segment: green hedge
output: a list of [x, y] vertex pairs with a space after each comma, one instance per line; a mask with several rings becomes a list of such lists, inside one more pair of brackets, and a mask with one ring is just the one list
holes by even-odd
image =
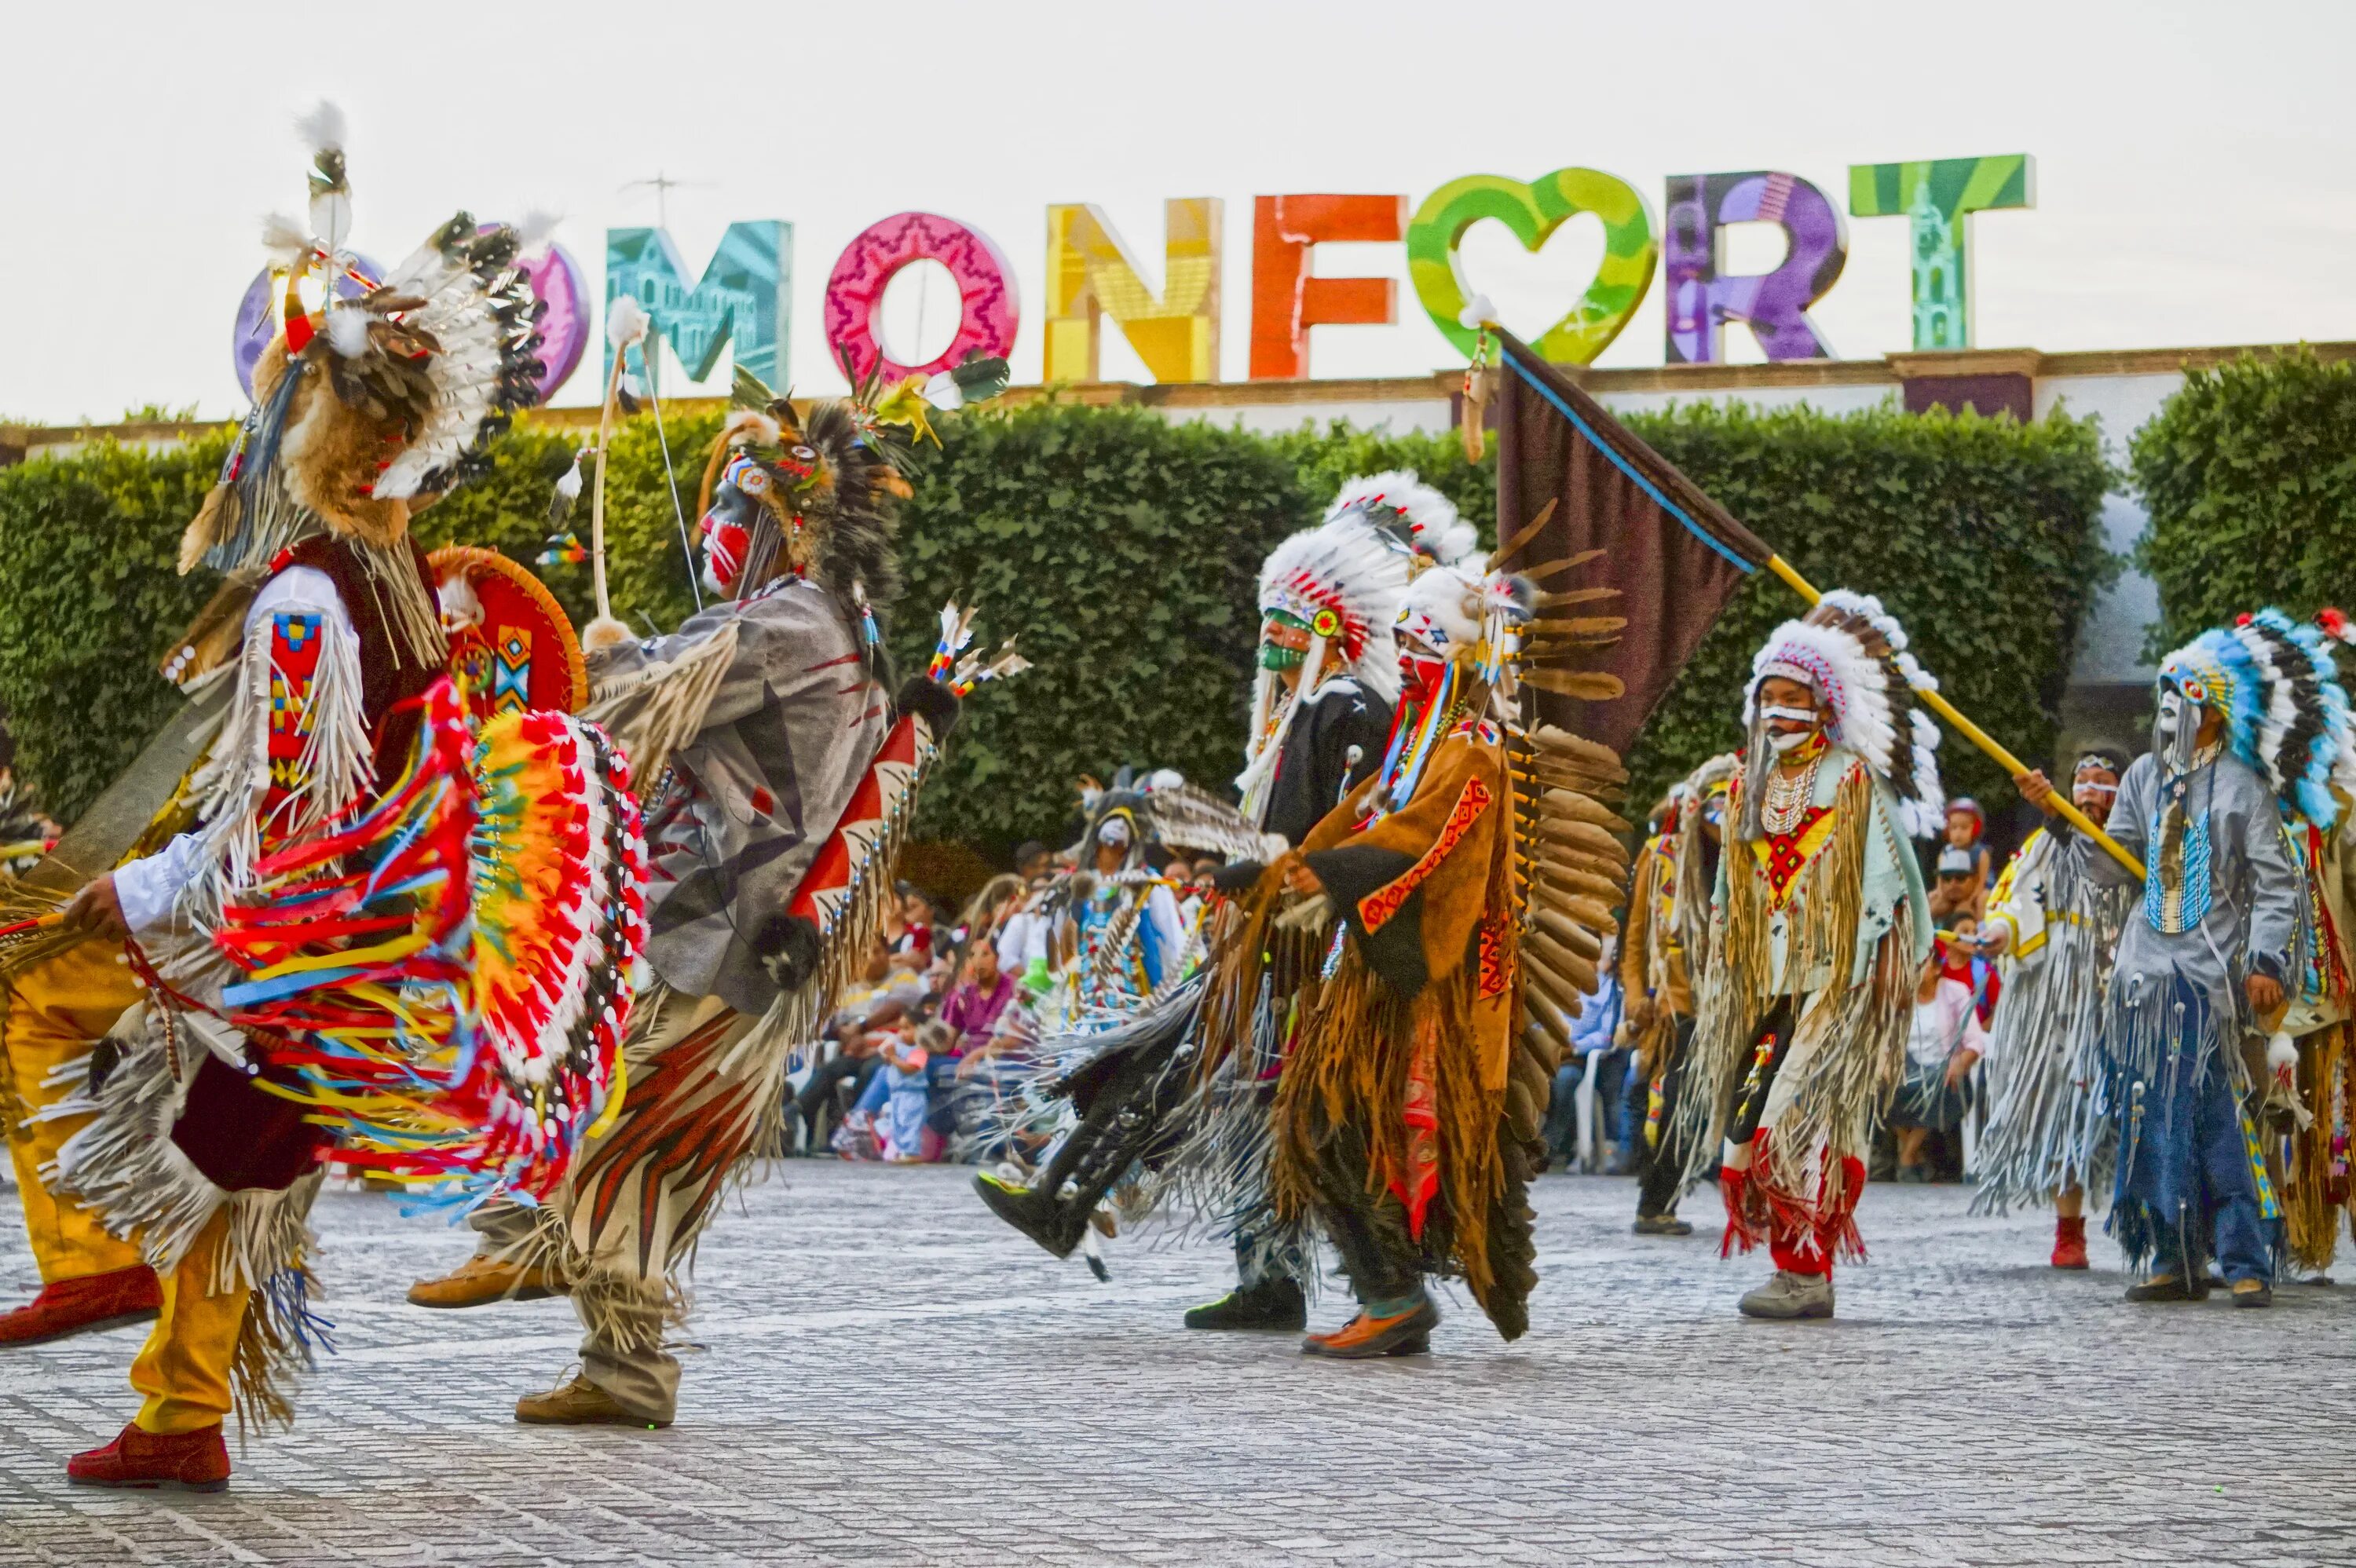
[[[1173, 424], [1147, 411], [1043, 404], [944, 421], [901, 520], [907, 592], [892, 621], [892, 646], [904, 669], [921, 667], [945, 600], [978, 605], [986, 644], [1015, 633], [1036, 667], [1015, 683], [979, 693], [917, 827], [996, 854], [1023, 837], [1053, 837], [1069, 823], [1073, 776], [1132, 764], [1176, 767], [1215, 789], [1237, 769], [1254, 638], [1253, 584], [1259, 560], [1282, 535], [1312, 520], [1349, 475], [1410, 466], [1447, 494], [1494, 540], [1494, 456], [1469, 464], [1455, 434], [1388, 436], [1334, 425], [1264, 437], [1207, 423]], [[1878, 590], [1915, 632], [1924, 657], [1967, 711], [2028, 755], [2049, 746], [2061, 685], [2085, 604], [2110, 571], [2094, 520], [2108, 476], [2094, 424], [2057, 416], [2036, 425], [1879, 411], [1843, 417], [1700, 405], [1631, 422], [1820, 583]], [[80, 810], [173, 704], [152, 663], [203, 599], [206, 585], [172, 575], [175, 545], [222, 451], [216, 441], [158, 454], [104, 445], [0, 472], [0, 696], [17, 727], [22, 768], [62, 816]], [[608, 501], [612, 591], [616, 612], [638, 626], [673, 626], [693, 603], [653, 421], [642, 415], [616, 435]], [[1642, 796], [1736, 736], [1736, 693], [1759, 638], [1796, 605], [1777, 582], [1749, 585], [1671, 694], [1632, 762]], [[571, 461], [572, 439], [527, 427], [498, 444], [493, 474], [420, 517], [423, 541], [490, 543], [530, 561], [541, 547], [551, 485]], [[683, 510], [690, 512], [714, 417], [673, 418], [667, 432]], [[543, 569], [576, 619], [590, 609], [586, 566]], [[1997, 775], [1951, 741], [1947, 771], [1964, 788], [1989, 791]]]
[[2133, 480], [2151, 516], [2136, 557], [2158, 585], [2162, 614], [2146, 653], [2154, 656], [2240, 614], [2272, 603], [2303, 618], [2326, 605], [2356, 608], [2356, 362], [2322, 363], [2305, 347], [2283, 357], [2262, 359], [2247, 354], [2216, 369], [2189, 371], [2183, 385], [2133, 438], [2130, 448]]

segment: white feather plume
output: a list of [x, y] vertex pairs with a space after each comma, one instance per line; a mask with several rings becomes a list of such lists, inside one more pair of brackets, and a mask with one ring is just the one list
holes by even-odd
[[340, 302], [331, 306], [327, 315], [326, 330], [328, 340], [335, 352], [346, 358], [357, 357], [368, 351], [370, 316], [368, 311], [355, 304]]
[[294, 219], [281, 213], [266, 214], [262, 221], [262, 243], [273, 267], [291, 267], [302, 261], [311, 251], [311, 238], [308, 232]]
[[606, 318], [607, 336], [609, 342], [618, 348], [626, 348], [642, 341], [650, 324], [646, 312], [633, 295], [616, 295], [609, 304]]
[[344, 150], [348, 125], [339, 106], [323, 98], [308, 112], [297, 117], [295, 126], [298, 135], [315, 155], [324, 152]]
[[521, 221], [514, 225], [521, 249], [528, 251], [541, 248], [551, 242], [561, 218], [540, 208], [529, 209]]

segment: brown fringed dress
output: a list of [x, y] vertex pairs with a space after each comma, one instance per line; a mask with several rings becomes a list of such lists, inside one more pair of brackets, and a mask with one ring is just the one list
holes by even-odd
[[1549, 1062], [1535, 1040], [1521, 1036], [1514, 796], [1503, 738], [1494, 726], [1467, 720], [1435, 748], [1416, 794], [1402, 810], [1365, 824], [1373, 784], [1363, 786], [1317, 825], [1296, 853], [1272, 864], [1246, 904], [1243, 929], [1221, 954], [1211, 1030], [1222, 1008], [1244, 1008], [1258, 993], [1270, 955], [1290, 946], [1273, 930], [1287, 871], [1298, 861], [1315, 872], [1347, 931], [1337, 963], [1323, 978], [1312, 967], [1298, 993], [1298, 1021], [1276, 1102], [1273, 1198], [1280, 1215], [1313, 1214], [1334, 1242], [1362, 1302], [1410, 1295], [1427, 1273], [1462, 1277], [1505, 1339], [1525, 1332], [1535, 1253], [1526, 1185], [1536, 1171]]

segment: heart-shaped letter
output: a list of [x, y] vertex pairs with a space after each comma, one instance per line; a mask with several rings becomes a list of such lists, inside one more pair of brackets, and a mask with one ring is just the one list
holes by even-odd
[[1443, 185], [1427, 198], [1410, 222], [1406, 238], [1410, 283], [1439, 330], [1470, 357], [1479, 335], [1459, 322], [1470, 292], [1459, 272], [1458, 248], [1466, 230], [1485, 218], [1500, 220], [1533, 252], [1540, 251], [1562, 222], [1582, 212], [1595, 213], [1605, 228], [1605, 253], [1595, 276], [1573, 308], [1532, 344], [1549, 362], [1589, 364], [1622, 331], [1649, 290], [1660, 251], [1652, 213], [1643, 197], [1625, 182], [1601, 171], [1574, 167], [1557, 170], [1530, 184], [1486, 174], [1465, 176]]

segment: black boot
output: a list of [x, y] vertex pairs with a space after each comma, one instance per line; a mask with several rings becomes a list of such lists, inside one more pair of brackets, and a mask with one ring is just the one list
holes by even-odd
[[1099, 1094], [1060, 1145], [1044, 1170], [1027, 1186], [1011, 1185], [986, 1172], [975, 1176], [975, 1189], [991, 1211], [1058, 1258], [1066, 1257], [1079, 1244], [1093, 1212], [1113, 1185], [1153, 1146], [1167, 1109], [1160, 1068], [1167, 1062], [1165, 1057], [1140, 1063]]
[[1306, 1328], [1306, 1296], [1299, 1281], [1286, 1275], [1240, 1286], [1224, 1298], [1187, 1311], [1183, 1322], [1188, 1329], [1300, 1331]]

